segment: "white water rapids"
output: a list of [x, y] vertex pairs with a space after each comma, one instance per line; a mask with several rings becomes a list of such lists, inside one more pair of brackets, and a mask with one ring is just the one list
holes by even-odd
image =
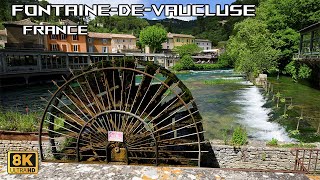
[[269, 122], [269, 114], [272, 109], [263, 107], [266, 102], [266, 100], [260, 92], [258, 87], [254, 86], [248, 86], [250, 87], [238, 90], [238, 100], [233, 101], [241, 106], [241, 112], [238, 116], [239, 120], [238, 122], [243, 125], [247, 128], [248, 134], [250, 136], [254, 139], [263, 140], [270, 140], [275, 137], [277, 140], [282, 141], [288, 142], [293, 141], [288, 135], [284, 128], [278, 124], [274, 122]]

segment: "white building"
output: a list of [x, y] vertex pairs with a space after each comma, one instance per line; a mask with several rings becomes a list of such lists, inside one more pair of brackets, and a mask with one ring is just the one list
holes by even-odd
[[208, 50], [212, 49], [212, 42], [210, 40], [204, 39], [195, 39], [195, 42], [198, 46], [199, 47], [203, 49], [204, 50]]

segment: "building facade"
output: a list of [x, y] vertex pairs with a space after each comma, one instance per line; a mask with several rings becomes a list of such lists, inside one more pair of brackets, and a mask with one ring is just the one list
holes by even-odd
[[47, 38], [47, 50], [49, 51], [53, 51], [72, 52], [87, 52], [87, 45], [86, 43], [87, 39], [86, 35], [71, 35], [61, 34], [59, 35], [48, 35]]
[[113, 53], [118, 53], [123, 51], [124, 50], [133, 50], [137, 49], [136, 47], [136, 43], [137, 39], [134, 35], [126, 34], [111, 34], [112, 41], [111, 39], [112, 54]]
[[26, 25], [37, 25], [34, 23], [30, 21], [32, 20], [28, 19], [23, 19], [25, 20], [17, 21], [5, 22], [3, 24], [7, 31], [7, 43], [5, 44], [5, 48], [8, 49], [13, 49], [34, 50], [38, 50], [42, 51], [45, 50], [44, 36], [38, 34], [36, 35], [30, 34], [32, 33], [25, 35], [23, 33], [23, 26]]
[[88, 35], [87, 42], [88, 52], [93, 53], [95, 52], [100, 53], [108, 53], [112, 52], [111, 42], [112, 38], [110, 33], [101, 33], [89, 32]]
[[187, 44], [191, 44], [195, 43], [195, 37], [191, 35], [181, 34], [168, 33], [167, 36], [167, 41], [162, 44], [162, 48], [166, 50], [172, 50], [174, 47], [179, 46], [185, 45]]
[[7, 43], [7, 34], [6, 29], [4, 30], [0, 30], [0, 49], [5, 48], [5, 43]]
[[195, 42], [198, 46], [199, 47], [203, 50], [208, 50], [212, 49], [212, 42], [210, 40], [204, 39], [195, 39]]

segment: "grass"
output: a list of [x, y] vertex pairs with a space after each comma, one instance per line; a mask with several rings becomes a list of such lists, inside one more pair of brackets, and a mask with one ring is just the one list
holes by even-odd
[[[320, 122], [320, 91], [311, 87], [307, 82], [303, 81], [299, 83], [295, 83], [290, 77], [281, 76], [279, 80], [276, 79], [276, 77], [268, 77], [268, 79], [273, 85], [274, 94], [280, 91], [281, 97], [292, 97], [293, 103], [293, 108], [287, 111], [284, 117], [284, 103], [280, 103], [279, 108], [273, 107], [273, 119], [286, 128], [287, 132], [289, 132], [290, 137], [295, 138], [302, 142], [316, 142], [320, 141], [320, 135], [316, 133], [318, 127]], [[299, 131], [295, 131], [298, 123], [298, 119], [300, 119], [299, 126]], [[300, 118], [302, 110], [303, 117]]]
[[24, 114], [17, 112], [9, 111], [7, 112], [1, 112], [0, 115], [0, 130], [14, 131], [27, 132], [33, 132], [38, 131], [39, 117], [39, 113], [34, 113]]
[[237, 83], [243, 81], [240, 79], [210, 79], [212, 80], [207, 80], [203, 81], [204, 84], [209, 85], [215, 85], [224, 84], [228, 84]]
[[278, 146], [278, 140], [274, 138], [271, 139], [271, 140], [267, 142], [267, 145], [270, 146]]

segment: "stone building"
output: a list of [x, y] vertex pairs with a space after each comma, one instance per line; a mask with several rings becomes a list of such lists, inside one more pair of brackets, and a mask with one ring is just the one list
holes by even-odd
[[8, 49], [32, 50], [36, 50], [41, 51], [45, 50], [44, 40], [44, 36], [38, 34], [36, 35], [29, 33], [31, 34], [24, 35], [23, 32], [23, 26], [28, 25], [37, 25], [34, 23], [29, 19], [23, 19], [25, 20], [7, 22], [3, 23], [7, 31], [7, 43], [5, 43], [5, 48]]
[[195, 42], [198, 46], [199, 47], [203, 50], [208, 50], [212, 49], [212, 42], [210, 40], [204, 39], [195, 39]]
[[181, 34], [168, 33], [167, 36], [167, 41], [163, 43], [162, 44], [162, 49], [167, 50], [172, 50], [174, 47], [179, 46], [185, 45], [187, 44], [191, 44], [195, 43], [195, 37], [191, 35]]
[[113, 53], [121, 52], [125, 50], [133, 50], [137, 49], [136, 46], [137, 39], [134, 35], [128, 34], [111, 34], [111, 38], [112, 38], [111, 42], [112, 52]]

